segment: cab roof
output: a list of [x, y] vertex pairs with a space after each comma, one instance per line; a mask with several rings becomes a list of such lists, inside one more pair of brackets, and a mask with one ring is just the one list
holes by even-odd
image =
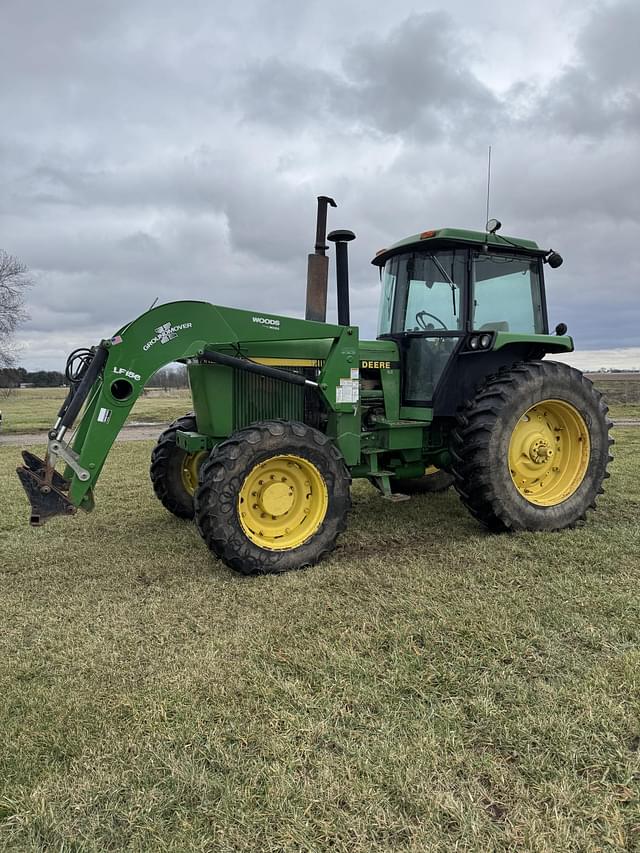
[[388, 258], [408, 248], [427, 248], [432, 249], [445, 248], [454, 243], [473, 246], [486, 245], [502, 249], [518, 250], [537, 255], [543, 255], [547, 252], [541, 249], [536, 242], [522, 238], [492, 234], [486, 232], [453, 228], [441, 228], [425, 231], [408, 237], [378, 252], [372, 261], [374, 265], [382, 266]]

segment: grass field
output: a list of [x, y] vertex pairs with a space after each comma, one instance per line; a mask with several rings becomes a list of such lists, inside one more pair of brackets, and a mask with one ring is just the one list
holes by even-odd
[[[2, 433], [22, 433], [48, 429], [53, 423], [65, 394], [65, 389], [55, 388], [53, 389], [21, 389], [14, 391], [7, 397], [0, 397], [0, 409], [3, 415]], [[191, 408], [191, 399], [189, 391], [174, 390], [168, 393], [158, 392], [147, 393], [137, 400], [127, 422], [167, 423], [184, 414]], [[640, 420], [640, 404], [620, 403], [611, 405], [611, 417], [616, 418], [631, 418]]]
[[622, 404], [612, 403], [610, 406], [610, 417], [613, 419], [629, 419], [640, 420], [640, 404]]
[[[3, 415], [2, 432], [12, 433], [33, 432], [50, 428], [66, 395], [66, 389], [59, 388], [49, 389], [21, 389], [14, 391], [7, 397], [0, 397], [0, 409]], [[189, 411], [191, 398], [188, 391], [173, 390], [169, 393], [146, 394], [140, 397], [135, 404], [129, 417], [129, 422], [137, 421], [167, 423]]]
[[640, 430], [619, 430], [610, 488], [586, 527], [554, 535], [488, 536], [463, 510], [452, 492], [388, 505], [365, 484], [356, 483], [350, 526], [331, 559], [312, 570], [276, 577], [241, 579], [210, 557], [193, 526], [170, 517], [153, 497], [147, 474], [150, 442], [116, 445], [98, 487], [96, 512], [34, 530], [27, 527], [28, 508], [14, 473], [18, 448], [0, 448], [2, 589], [0, 647], [0, 849], [11, 851], [345, 851], [359, 853], [378, 851], [628, 851], [640, 849]]

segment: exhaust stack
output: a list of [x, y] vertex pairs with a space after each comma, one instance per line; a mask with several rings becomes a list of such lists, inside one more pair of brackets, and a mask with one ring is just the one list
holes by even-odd
[[328, 271], [328, 259], [325, 253], [328, 248], [326, 241], [327, 206], [337, 207], [336, 203], [332, 198], [325, 196], [318, 196], [318, 201], [315, 252], [308, 255], [307, 285], [305, 319], [320, 322], [326, 322]]
[[338, 325], [350, 326], [349, 285], [348, 260], [348, 243], [356, 238], [356, 234], [348, 229], [333, 230], [326, 238], [336, 244], [336, 264], [337, 298]]

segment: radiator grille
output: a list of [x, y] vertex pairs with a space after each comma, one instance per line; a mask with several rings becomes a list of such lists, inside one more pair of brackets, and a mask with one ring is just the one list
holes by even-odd
[[257, 421], [269, 419], [283, 419], [301, 421], [305, 421], [305, 388], [275, 379], [265, 377], [239, 370], [234, 370], [233, 407], [234, 429], [239, 429]]

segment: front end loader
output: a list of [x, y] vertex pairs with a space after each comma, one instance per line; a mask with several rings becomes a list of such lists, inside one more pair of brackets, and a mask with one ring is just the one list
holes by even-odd
[[[157, 497], [175, 517], [194, 520], [208, 548], [232, 568], [246, 574], [275, 573], [312, 565], [331, 552], [347, 521], [352, 477], [367, 478], [387, 500], [405, 500], [409, 494], [454, 485], [467, 509], [490, 530], [557, 530], [581, 523], [601, 492], [611, 455], [607, 407], [591, 383], [576, 370], [544, 356], [573, 350], [573, 342], [562, 325], [549, 335], [543, 269], [560, 265], [561, 256], [528, 240], [502, 237], [490, 223], [485, 232], [450, 229], [423, 231], [376, 254], [382, 287], [377, 340], [362, 341], [349, 316], [347, 245], [356, 235], [344, 230], [325, 234], [327, 208], [336, 202], [320, 196], [315, 251], [309, 258], [306, 320], [187, 300], [156, 306], [92, 348], [71, 353], [66, 369], [71, 389], [49, 434], [44, 460], [26, 451], [17, 473], [31, 502], [31, 524], [94, 508], [94, 490], [111, 447], [140, 393], [157, 370], [174, 361], [187, 365], [193, 408], [162, 433], [151, 457], [151, 480]], [[326, 323], [327, 239], [337, 244], [338, 323]]]

